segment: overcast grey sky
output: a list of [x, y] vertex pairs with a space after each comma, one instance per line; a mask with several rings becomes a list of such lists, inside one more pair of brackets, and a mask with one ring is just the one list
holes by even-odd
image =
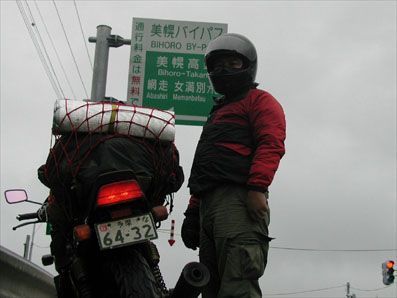
[[[112, 33], [130, 39], [133, 17], [227, 23], [228, 31], [246, 35], [256, 45], [259, 58], [257, 81], [283, 105], [287, 121], [286, 153], [270, 189], [271, 222], [270, 235], [276, 238], [271, 244], [268, 267], [260, 282], [264, 297], [346, 297], [345, 285], [348, 281], [357, 297], [397, 297], [396, 284], [387, 288], [382, 284], [381, 263], [388, 259], [397, 260], [396, 179], [396, 1], [118, 1], [76, 1], [77, 6], [86, 37], [96, 35], [96, 25], [105, 24], [112, 27]], [[43, 201], [48, 191], [36, 178], [36, 170], [45, 160], [50, 146], [53, 103], [56, 98], [15, 2], [1, 0], [1, 245], [22, 254], [26, 235], [32, 231], [31, 226], [12, 232], [16, 214], [35, 211], [36, 206], [27, 204], [8, 205], [4, 202], [3, 191], [12, 188], [26, 188], [32, 200]], [[76, 70], [52, 1], [27, 1], [45, 42], [67, 98], [87, 98]], [[196, 252], [184, 248], [179, 233], [189, 195], [185, 184], [175, 197], [175, 209], [169, 220], [163, 223], [162, 229], [170, 229], [170, 219], [176, 219], [176, 243], [172, 248], [168, 244], [169, 235], [163, 231], [157, 241], [162, 257], [160, 265], [168, 286], [173, 287], [184, 264], [198, 259]], [[56, 1], [57, 6], [82, 76], [85, 87], [89, 95], [92, 76], [73, 1]], [[126, 97], [130, 48], [125, 46], [110, 51], [107, 95], [122, 99]], [[201, 127], [176, 126], [176, 142], [187, 179]], [[43, 225], [36, 232], [33, 261], [39, 264], [41, 255], [49, 253], [49, 241]], [[63, 75], [41, 22], [37, 7], [46, 23], [53, 41], [69, 78], [73, 94]], [[90, 56], [94, 58], [94, 44], [88, 44]]]

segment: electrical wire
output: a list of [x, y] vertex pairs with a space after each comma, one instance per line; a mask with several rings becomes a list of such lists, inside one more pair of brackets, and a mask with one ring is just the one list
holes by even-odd
[[[271, 246], [268, 248], [288, 250], [303, 251], [308, 251], [331, 252], [366, 252], [393, 251], [397, 251], [397, 249], [362, 249], [358, 250], [336, 249], [313, 249], [284, 247], [273, 247]], [[307, 293], [323, 291], [327, 290], [341, 288], [346, 286], [344, 284], [339, 286], [330, 287], [301, 291], [295, 292], [281, 293], [263, 294], [262, 297], [281, 296]], [[359, 291], [366, 291], [368, 292], [382, 290], [389, 287], [385, 287], [373, 289], [363, 289], [352, 287], [349, 288]], [[157, 231], [161, 233], [166, 233], [168, 234], [172, 231], [169, 229], [157, 229]], [[174, 236], [182, 236], [179, 234], [174, 234]]]
[[328, 252], [382, 252], [393, 251], [397, 251], [397, 249], [316, 249], [304, 248], [300, 248], [282, 247], [272, 246], [269, 248], [284, 250], [304, 251], [309, 251]]
[[328, 290], [332, 289], [343, 288], [346, 286], [344, 285], [339, 285], [341, 286], [336, 286], [324, 288], [315, 289], [302, 291], [297, 292], [279, 293], [266, 294], [262, 294], [262, 297], [273, 296], [277, 296], [290, 295], [299, 294], [315, 292]]
[[[323, 288], [309, 290], [296, 292], [282, 293], [263, 294], [262, 297], [273, 296], [277, 296], [290, 295], [307, 293], [323, 291], [340, 288], [345, 287], [345, 285], [340, 285], [342, 286], [338, 286]], [[351, 289], [358, 291], [362, 291], [369, 292], [382, 290], [390, 287], [385, 287], [367, 290], [365, 289], [361, 289], [350, 286], [350, 290]]]
[[76, 2], [77, 1], [73, 0], [74, 5], [78, 19], [82, 35], [83, 39], [83, 40], [88, 57], [89, 62], [91, 67], [92, 72], [93, 71], [93, 67], [91, 58], [89, 52], [87, 44], [85, 35], [83, 29], [80, 17], [76, 3]]
[[21, 1], [22, 0], [16, 0], [16, 2], [24, 22], [33, 43], [39, 56], [41, 62], [44, 68], [44, 70], [57, 97], [61, 99], [61, 94], [56, 84], [49, 68], [47, 64], [47, 62], [43, 54], [39, 44], [35, 35], [32, 28], [31, 27], [32, 23], [29, 22], [28, 17]]
[[60, 15], [59, 11], [55, 2], [55, 0], [52, 0], [57, 14], [59, 20], [68, 45], [70, 51], [75, 65], [81, 82], [87, 99], [88, 98], [89, 98], [84, 82], [77, 63], [67, 35], [65, 28]]
[[[268, 248], [273, 249], [285, 250], [302, 251], [306, 251], [327, 252], [380, 252], [397, 251], [397, 249], [324, 249], [304, 248], [297, 248], [287, 247], [271, 246]], [[172, 231], [169, 229], [158, 229], [156, 230], [162, 233], [169, 233]], [[173, 234], [176, 236], [181, 236], [181, 234], [175, 233]]]
[[[373, 289], [363, 289], [357, 288], [350, 286], [350, 288], [356, 290], [356, 291], [360, 291], [369, 292], [382, 290], [391, 287], [389, 286], [384, 287]], [[393, 284], [396, 285], [397, 285], [397, 284]]]
[[50, 245], [45, 246], [43, 245], [33, 244], [33, 248], [34, 247], [42, 249], [46, 249], [50, 248]]
[[72, 87], [69, 79], [66, 72], [62, 62], [58, 54], [58, 52], [55, 46], [51, 36], [49, 32], [48, 28], [41, 13], [40, 9], [36, 1], [37, 0], [34, 0], [35, 5], [40, 17], [41, 21], [42, 22], [45, 29], [48, 37], [51, 43], [53, 49], [57, 58], [59, 64], [62, 70], [64, 76], [67, 82], [71, 92], [73, 94], [74, 98], [77, 98]]
[[30, 22], [32, 25], [32, 26], [36, 32], [36, 34], [38, 37], [41, 47], [44, 51], [44, 53], [50, 68], [51, 68], [52, 74], [54, 76], [57, 83], [57, 87], [58, 87], [63, 97], [65, 97], [63, 90], [59, 81], [52, 63], [47, 51], [46, 47], [41, 36], [37, 23], [34, 18], [28, 3], [27, 0], [25, 0], [25, 2], [28, 12], [30, 16]]

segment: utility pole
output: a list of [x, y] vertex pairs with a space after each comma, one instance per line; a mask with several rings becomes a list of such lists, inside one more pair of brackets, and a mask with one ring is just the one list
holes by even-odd
[[35, 225], [37, 224], [33, 224], [33, 228], [31, 241], [29, 254], [28, 257], [28, 261], [31, 261], [32, 255], [33, 246], [35, 234]]
[[30, 236], [31, 235], [26, 235], [26, 241], [24, 245], [24, 256], [23, 254], [24, 259], [28, 259], [29, 248]]
[[109, 48], [112, 47], [119, 47], [123, 45], [130, 45], [132, 40], [125, 39], [117, 35], [110, 35], [112, 29], [110, 26], [104, 25], [98, 25], [97, 28], [97, 33], [96, 37], [89, 37], [89, 42], [96, 43], [95, 52], [93, 75], [91, 90], [91, 96], [90, 100], [96, 102], [101, 102], [105, 101], [106, 96], [105, 95], [106, 91], [107, 73], [108, 68]]
[[354, 294], [354, 293], [350, 295], [350, 284], [351, 283], [347, 282], [347, 296], [346, 294], [347, 298], [356, 298], [356, 294]]

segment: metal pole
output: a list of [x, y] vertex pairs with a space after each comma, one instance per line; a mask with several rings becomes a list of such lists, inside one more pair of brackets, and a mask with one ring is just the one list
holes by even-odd
[[26, 241], [24, 245], [24, 256], [23, 254], [24, 259], [27, 259], [28, 258], [29, 246], [30, 239], [30, 235], [27, 235], [26, 237]]
[[350, 284], [351, 283], [347, 282], [347, 296], [346, 294], [347, 298], [350, 298]]
[[112, 28], [106, 25], [98, 25], [97, 28], [97, 33], [96, 38], [89, 37], [89, 42], [96, 42], [94, 64], [92, 84], [91, 91], [91, 101], [100, 102], [104, 101], [105, 97], [107, 76], [108, 63], [109, 53], [109, 39]]
[[36, 224], [33, 225], [32, 237], [31, 241], [29, 254], [28, 259], [30, 261], [31, 261], [32, 255], [33, 246], [35, 234], [35, 226]]
[[355, 298], [357, 297], [355, 293], [351, 294], [350, 293], [350, 284], [351, 283], [347, 282], [347, 298]]

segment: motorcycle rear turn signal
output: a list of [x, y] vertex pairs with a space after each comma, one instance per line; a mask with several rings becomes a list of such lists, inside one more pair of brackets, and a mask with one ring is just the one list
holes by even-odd
[[169, 214], [167, 208], [164, 206], [154, 206], [151, 211], [153, 215], [155, 221], [157, 222], [162, 221], [167, 219]]
[[137, 181], [135, 180], [127, 180], [105, 185], [100, 188], [97, 200], [97, 206], [109, 205], [113, 204], [120, 203], [142, 197], [143, 194]]
[[88, 239], [91, 237], [91, 230], [89, 226], [85, 224], [86, 225], [83, 225], [75, 226], [73, 230], [74, 234], [74, 238], [78, 241], [80, 241]]

